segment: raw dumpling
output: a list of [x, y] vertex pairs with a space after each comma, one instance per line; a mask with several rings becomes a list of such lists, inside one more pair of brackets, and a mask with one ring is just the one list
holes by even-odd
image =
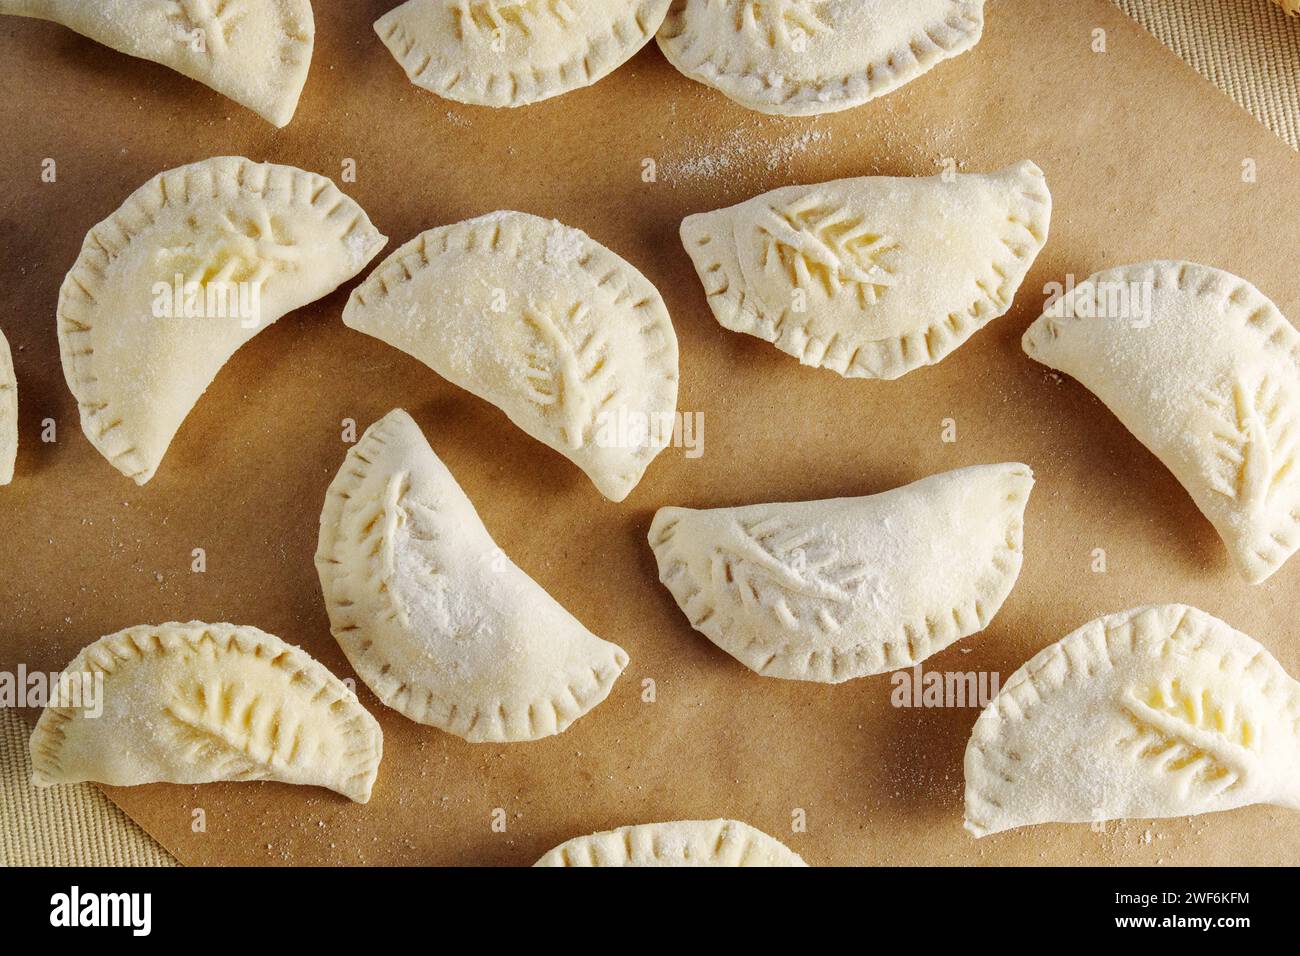
[[983, 0], [675, 0], [656, 38], [666, 57], [685, 75], [716, 89], [746, 107], [766, 113], [792, 115], [820, 114], [857, 106], [912, 81], [942, 61], [971, 49], [980, 39], [983, 27]]
[[1300, 546], [1300, 336], [1267, 297], [1245, 280], [1216, 268], [1178, 261], [1157, 261], [1102, 271], [1057, 298], [1023, 336], [1023, 348], [1030, 357], [1075, 378], [1102, 400], [1127, 428], [1170, 469], [1220, 534], [1239, 573], [1252, 584], [1267, 580]]
[[622, 501], [636, 485], [650, 462], [671, 439], [678, 387], [678, 343], [664, 303], [654, 286], [631, 265], [575, 228], [524, 213], [499, 212], [425, 232], [393, 253], [354, 291], [343, 314], [345, 323], [417, 358], [452, 383], [501, 408], [518, 427], [578, 464], [607, 499]]
[[416, 722], [432, 725], [473, 742], [527, 741], [559, 733], [603, 700], [629, 659], [622, 649], [595, 637], [496, 547], [472, 505], [407, 413], [396, 409], [370, 427], [350, 452], [330, 487], [322, 514], [316, 560], [333, 632], [361, 678], [383, 702]]
[[92, 781], [121, 787], [162, 781], [189, 784], [219, 781], [265, 780], [326, 787], [361, 803], [368, 802], [382, 753], [382, 730], [348, 687], [304, 651], [253, 627], [194, 622], [135, 627], [104, 637], [83, 649], [62, 673], [76, 693], [44, 709], [29, 743], [37, 786]]
[[449, 99], [465, 103], [499, 107], [522, 106], [593, 84], [626, 61], [651, 39], [667, 12], [669, 0], [410, 0], [376, 20], [375, 29], [414, 84]]
[[18, 414], [17, 383], [10, 348], [4, 335], [0, 332], [0, 485], [7, 485], [13, 480], [18, 442]]
[[115, 50], [167, 66], [254, 111], [279, 128], [287, 125], [293, 116], [308, 74], [314, 43], [314, 18], [309, 0], [0, 0], [0, 14], [14, 14], [54, 21]]
[[57, 325], [65, 377], [78, 403], [84, 433], [116, 469], [143, 485], [154, 474], [181, 423], [224, 364], [240, 346], [288, 312], [321, 298], [358, 273], [386, 243], [361, 208], [326, 178], [288, 166], [255, 163], [240, 157], [220, 157], [163, 172], [141, 187], [111, 216], [91, 229], [60, 291]]
[[983, 630], [1008, 596], [1022, 567], [1023, 514], [1034, 479], [1028, 465], [1010, 463], [963, 468], [929, 477], [903, 487], [866, 497], [700, 510], [670, 507], [658, 510], [648, 534], [661, 577], [694, 628], [756, 672], [765, 676], [833, 683], [912, 666], [961, 638]]
[[762, 338], [806, 365], [830, 369], [847, 377], [894, 379], [918, 367], [938, 362], [991, 320], [1005, 313], [1048, 235], [1052, 201], [1042, 171], [1029, 161], [989, 174], [958, 174], [919, 178], [868, 177], [777, 189], [723, 210], [689, 216], [681, 224], [681, 239], [704, 285], [713, 314], [725, 328]]
[[807, 865], [798, 855], [773, 838], [741, 822], [720, 819], [709, 821], [686, 821], [628, 826], [570, 840], [548, 852], [534, 865], [538, 867], [742, 867], [802, 867]]
[[966, 828], [978, 837], [1040, 822], [1096, 823], [1111, 819], [1189, 816], [1265, 802], [1300, 810], [1300, 686], [1259, 643], [1202, 611], [1182, 604], [1143, 607], [1097, 619], [1040, 652], [1010, 677], [976, 723], [965, 756]]

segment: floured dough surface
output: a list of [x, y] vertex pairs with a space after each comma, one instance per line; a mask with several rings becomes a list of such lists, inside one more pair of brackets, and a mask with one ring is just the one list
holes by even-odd
[[1183, 261], [1157, 261], [1113, 268], [1094, 275], [1052, 303], [1024, 335], [1023, 348], [1029, 356], [1076, 379], [1101, 399], [1123, 424], [1173, 472], [1220, 534], [1239, 573], [1252, 584], [1267, 580], [1300, 546], [1300, 336], [1274, 304], [1248, 281], [1220, 269]]
[[891, 379], [944, 358], [984, 325], [1005, 312], [1048, 236], [1052, 200], [1042, 171], [1029, 161], [989, 174], [958, 174], [921, 178], [865, 177], [777, 189], [726, 209], [689, 216], [681, 224], [681, 239], [703, 283], [713, 314], [725, 328], [759, 337], [806, 364], [853, 377]]
[[327, 178], [292, 167], [257, 163], [241, 157], [218, 157], [161, 173], [134, 192], [118, 210], [90, 230], [60, 290], [57, 321], [63, 370], [79, 407], [83, 432], [115, 468], [142, 485], [153, 476], [181, 423], [224, 364], [240, 346], [288, 312], [321, 298], [358, 273], [386, 243], [362, 210]]
[[561, 732], [604, 699], [629, 660], [624, 650], [590, 633], [495, 545], [464, 493], [405, 411], [395, 410], [371, 426], [348, 454], [328, 492], [322, 514], [316, 561], [333, 632], [361, 679], [388, 705], [416, 722], [432, 725], [473, 742], [529, 741]]
[[1205, 612], [1182, 604], [1141, 607], [1095, 620], [1039, 653], [1010, 677], [976, 723], [966, 753], [966, 828], [978, 836], [1042, 822], [1095, 823], [1111, 819], [1186, 816], [1266, 802], [1300, 810], [1300, 686], [1259, 643]]
[[314, 44], [314, 18], [309, 0], [0, 0], [0, 14], [16, 14], [54, 21], [115, 50], [170, 67], [254, 111], [279, 128], [290, 123], [306, 80]]
[[678, 388], [678, 344], [661, 294], [636, 268], [575, 228], [524, 213], [503, 211], [427, 231], [395, 251], [351, 294], [343, 322], [415, 357], [451, 382], [498, 406], [517, 426], [579, 465], [605, 497], [621, 502], [636, 486], [650, 462], [670, 442]]
[[415, 85], [462, 103], [513, 108], [546, 99], [595, 83], [621, 65], [650, 40], [667, 12], [669, 0], [408, 0], [376, 21], [374, 28]]
[[101, 714], [86, 706], [50, 706], [44, 710], [31, 738], [34, 783], [39, 786], [92, 781], [121, 787], [156, 782], [193, 783], [264, 780], [327, 787], [361, 803], [368, 802], [383, 751], [380, 727], [344, 683], [300, 649], [253, 627], [193, 622], [134, 627], [103, 638], [84, 648], [63, 672], [94, 684], [102, 679]]
[[983, 27], [983, 0], [675, 0], [656, 38], [666, 57], [685, 75], [716, 89], [746, 107], [771, 114], [810, 115], [841, 110], [862, 104], [908, 83], [947, 59], [971, 49], [980, 39]]
[[682, 821], [628, 826], [570, 840], [545, 854], [535, 865], [539, 867], [800, 867], [807, 866], [800, 857], [777, 840], [740, 821], [718, 819], [709, 821]]
[[648, 535], [661, 578], [695, 629], [760, 675], [832, 683], [914, 665], [959, 639], [984, 629], [1008, 596], [1018, 576], [1023, 558], [1023, 514], [1034, 480], [1028, 465], [1010, 463], [956, 469], [869, 497], [698, 510], [671, 507], [658, 510]]

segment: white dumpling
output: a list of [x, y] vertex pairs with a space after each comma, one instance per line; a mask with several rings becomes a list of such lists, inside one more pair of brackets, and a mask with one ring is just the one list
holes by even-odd
[[1094, 620], [1036, 655], [1009, 678], [975, 724], [965, 755], [966, 828], [977, 836], [1044, 822], [1095, 823], [1113, 819], [1188, 816], [1265, 802], [1300, 810], [1300, 686], [1259, 643], [1203, 611], [1182, 604], [1142, 607]]
[[1007, 598], [1019, 574], [1023, 556], [1023, 514], [1034, 480], [1026, 464], [1009, 463], [964, 468], [931, 476], [894, 490], [864, 497], [699, 510], [671, 507], [658, 510], [648, 534], [661, 577], [694, 628], [754, 671], [765, 676], [833, 683], [914, 665], [961, 638], [983, 630]]
[[369, 800], [382, 754], [382, 730], [348, 687], [304, 651], [254, 627], [194, 622], [134, 627], [102, 638], [83, 649], [65, 669], [60, 683], [69, 695], [45, 708], [30, 739], [34, 783], [39, 786], [93, 781], [117, 787], [159, 782], [196, 783], [263, 780], [327, 787], [363, 804]]
[[122, 53], [159, 63], [203, 84], [255, 112], [279, 128], [291, 121], [307, 78], [314, 45], [314, 18], [310, 0], [0, 0], [0, 14], [13, 14], [53, 21]]
[[578, 464], [607, 499], [621, 502], [638, 483], [648, 465], [671, 440], [678, 385], [678, 343], [663, 300], [654, 286], [633, 266], [579, 230], [529, 214], [505, 211], [426, 231], [394, 252], [354, 291], [343, 314], [345, 323], [417, 358], [452, 383], [499, 407], [516, 426]]
[[1031, 162], [1022, 162], [994, 173], [923, 177], [859, 177], [806, 186], [783, 187], [722, 210], [688, 216], [681, 224], [681, 238], [702, 282], [714, 317], [724, 328], [762, 338], [806, 365], [829, 369], [847, 377], [893, 379], [922, 366], [939, 362], [986, 324], [1005, 313], [1048, 236], [1052, 203], [1043, 172]]
[[64, 374], [78, 404], [84, 433], [111, 464], [141, 485], [152, 478], [182, 422], [225, 363], [244, 343], [287, 313], [320, 298], [357, 274], [386, 243], [362, 209], [326, 178], [294, 167], [255, 163], [242, 157], [218, 157], [160, 173], [133, 193], [119, 209], [87, 233], [80, 255], [62, 284], [56, 317]]
[[1169, 468], [1217, 530], [1241, 576], [1254, 585], [1272, 576], [1300, 545], [1300, 336], [1269, 299], [1247, 281], [1222, 270], [1184, 261], [1158, 261], [1114, 268], [1096, 274], [1056, 299], [1025, 333], [1022, 344], [1027, 355], [1078, 380], [1106, 404], [1132, 434]]
[[316, 561], [333, 633], [361, 678], [383, 702], [416, 722], [432, 725], [470, 741], [523, 742], [559, 733], [606, 698], [629, 658], [622, 649], [593, 635], [496, 546], [464, 493], [405, 411], [395, 410], [371, 426], [349, 452], [327, 494], [322, 514]]

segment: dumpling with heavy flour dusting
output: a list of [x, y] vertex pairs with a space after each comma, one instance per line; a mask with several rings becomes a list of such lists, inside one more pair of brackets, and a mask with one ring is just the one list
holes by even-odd
[[1254, 585], [1268, 579], [1300, 546], [1300, 335], [1271, 301], [1250, 282], [1220, 269], [1184, 261], [1158, 261], [1112, 268], [1094, 275], [1053, 301], [1022, 337], [1024, 350], [1033, 359], [1075, 378], [1104, 402], [1126, 428], [1174, 474], [1220, 535], [1239, 574]]
[[454, 384], [499, 407], [516, 426], [579, 465], [605, 497], [620, 502], [636, 487], [648, 465], [671, 440], [678, 385], [678, 343], [661, 294], [636, 268], [577, 229], [525, 213], [504, 211], [425, 231], [390, 255], [353, 293], [344, 312], [344, 323], [415, 357]]
[[1186, 816], [1266, 803], [1300, 810], [1300, 686], [1258, 642], [1205, 612], [1182, 604], [1142, 607], [1096, 619], [1039, 653], [1012, 675], [975, 724], [965, 755], [965, 825], [976, 837], [1041, 823], [1097, 823], [1112, 819]]
[[316, 561], [333, 633], [361, 678], [383, 702], [413, 720], [435, 726], [473, 742], [527, 741], [559, 733], [606, 698], [629, 658], [622, 649], [593, 635], [494, 544], [473, 506], [408, 414], [396, 409], [370, 427], [349, 453], [328, 491], [321, 518]]
[[699, 510], [669, 506], [658, 511], [648, 533], [661, 578], [694, 628], [757, 673], [766, 676], [833, 683], [914, 665], [959, 639], [984, 629], [1003, 604], [1018, 577], [1023, 558], [1023, 516], [1034, 478], [1026, 464], [1010, 463], [969, 467], [931, 476], [900, 488], [864, 497]]

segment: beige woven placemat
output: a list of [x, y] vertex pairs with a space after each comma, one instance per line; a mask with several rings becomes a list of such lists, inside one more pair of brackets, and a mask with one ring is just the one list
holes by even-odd
[[[1296, 149], [1300, 149], [1300, 19], [1288, 18], [1279, 8], [1262, 0], [1113, 0], [1201, 74]], [[0, 865], [175, 865], [175, 861], [98, 790], [90, 785], [38, 790], [29, 786], [28, 729], [17, 714], [0, 709]]]
[[94, 786], [86, 785], [41, 789], [30, 786], [31, 764], [27, 749], [28, 727], [16, 712], [0, 708], [0, 865], [98, 865], [169, 866], [176, 863], [166, 852]]
[[1180, 57], [1291, 146], [1300, 151], [1300, 18], [1287, 16], [1280, 7], [1262, 0], [1113, 0], [1120, 8], [1133, 17]]

